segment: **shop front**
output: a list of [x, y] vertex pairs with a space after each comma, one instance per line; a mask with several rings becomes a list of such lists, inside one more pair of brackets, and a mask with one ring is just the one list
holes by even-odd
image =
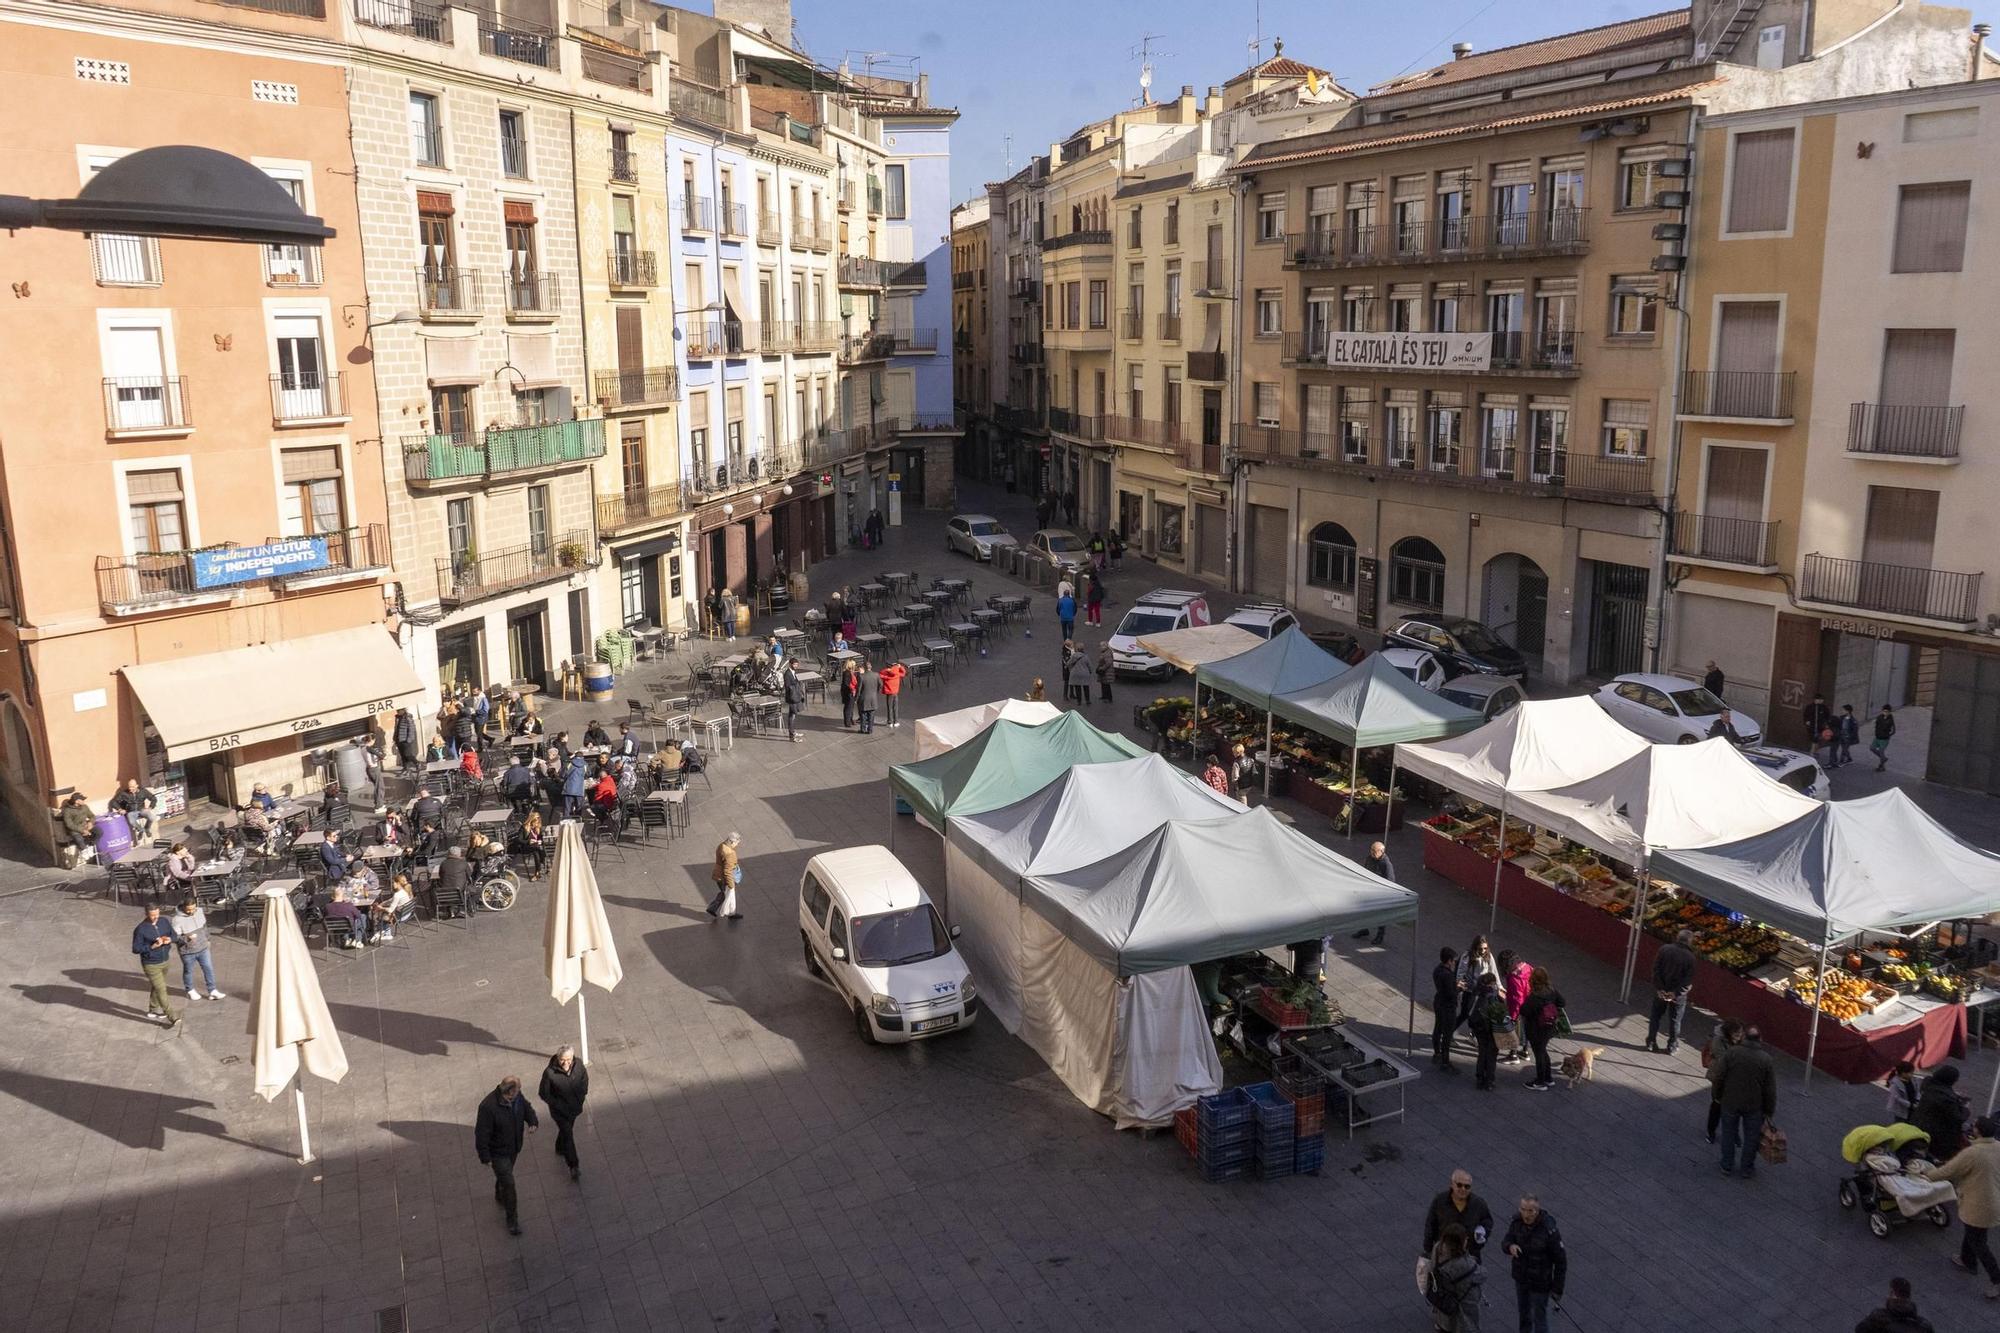
[[617, 572], [619, 595], [619, 624], [625, 628], [678, 626], [684, 623], [685, 588], [682, 537], [677, 531], [621, 544], [614, 541], [610, 546], [611, 560]]

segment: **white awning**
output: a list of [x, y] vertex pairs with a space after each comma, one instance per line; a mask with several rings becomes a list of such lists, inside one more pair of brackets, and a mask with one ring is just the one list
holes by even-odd
[[1227, 623], [1191, 627], [1149, 635], [1138, 639], [1138, 646], [1183, 671], [1193, 671], [1197, 666], [1234, 657], [1260, 646], [1265, 641], [1251, 631]]
[[289, 736], [391, 711], [421, 694], [422, 683], [387, 631], [379, 625], [367, 625], [331, 633], [123, 668], [124, 676], [165, 745], [169, 759], [180, 760]]

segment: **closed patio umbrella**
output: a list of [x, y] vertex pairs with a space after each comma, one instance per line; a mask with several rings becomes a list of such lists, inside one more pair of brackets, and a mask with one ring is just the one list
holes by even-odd
[[252, 1038], [255, 1093], [270, 1102], [290, 1084], [294, 1087], [301, 1138], [301, 1163], [312, 1160], [300, 1067], [332, 1082], [342, 1081], [349, 1067], [338, 1033], [320, 989], [317, 974], [288, 895], [283, 890], [270, 890], [261, 930], [248, 1031]]
[[545, 969], [550, 981], [552, 997], [561, 1005], [576, 997], [579, 1011], [579, 1056], [588, 1065], [587, 1024], [582, 988], [586, 981], [609, 991], [622, 980], [622, 970], [595, 877], [582, 842], [581, 825], [575, 820], [561, 822], [554, 860], [545, 937]]

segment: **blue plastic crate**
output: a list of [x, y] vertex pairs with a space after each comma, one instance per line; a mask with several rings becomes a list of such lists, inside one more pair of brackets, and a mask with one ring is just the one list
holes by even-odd
[[1322, 1134], [1296, 1140], [1294, 1163], [1296, 1170], [1302, 1173], [1320, 1170], [1324, 1163], [1325, 1155], [1325, 1139]]
[[1294, 1158], [1290, 1155], [1286, 1155], [1281, 1158], [1268, 1160], [1259, 1156], [1256, 1162], [1256, 1174], [1261, 1179], [1272, 1179], [1285, 1177], [1297, 1173]]
[[1203, 1138], [1212, 1131], [1253, 1123], [1257, 1109], [1242, 1088], [1232, 1088], [1200, 1099], [1198, 1117]]
[[1253, 1104], [1256, 1118], [1261, 1130], [1268, 1129], [1288, 1128], [1295, 1123], [1296, 1115], [1294, 1103], [1279, 1090], [1273, 1082], [1247, 1086], [1243, 1091]]
[[1240, 1178], [1246, 1175], [1251, 1168], [1247, 1161], [1220, 1165], [1214, 1165], [1203, 1163], [1200, 1168], [1204, 1180], [1215, 1182]]
[[1198, 1146], [1224, 1148], [1240, 1145], [1247, 1146], [1255, 1141], [1258, 1127], [1254, 1121], [1247, 1122], [1222, 1128], [1201, 1127], [1197, 1137]]

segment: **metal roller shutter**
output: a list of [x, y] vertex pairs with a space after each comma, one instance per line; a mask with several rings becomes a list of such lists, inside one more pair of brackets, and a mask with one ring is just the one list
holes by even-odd
[[1196, 567], [1198, 572], [1219, 581], [1227, 578], [1226, 561], [1227, 550], [1226, 513], [1221, 507], [1197, 504], [1195, 508], [1196, 524]]
[[1246, 580], [1251, 591], [1259, 596], [1281, 601], [1285, 599], [1288, 583], [1288, 568], [1291, 543], [1288, 512], [1274, 507], [1251, 505], [1249, 509], [1249, 566], [1246, 572]]

